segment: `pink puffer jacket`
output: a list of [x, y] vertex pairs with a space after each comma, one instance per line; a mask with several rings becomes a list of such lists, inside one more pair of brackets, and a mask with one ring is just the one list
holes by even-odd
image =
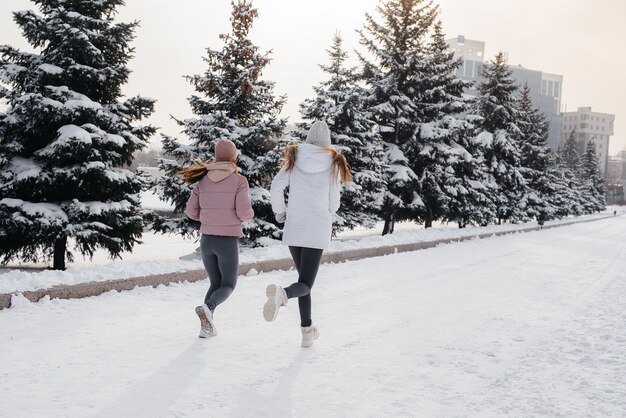
[[236, 173], [225, 173], [216, 175], [209, 170], [209, 175], [202, 178], [194, 188], [186, 206], [186, 214], [190, 218], [201, 222], [201, 233], [210, 235], [243, 237], [243, 232], [241, 223], [253, 219], [254, 213], [251, 204], [248, 182], [246, 178]]

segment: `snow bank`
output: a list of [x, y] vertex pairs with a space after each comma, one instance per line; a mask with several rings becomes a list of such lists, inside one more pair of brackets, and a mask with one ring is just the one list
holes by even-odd
[[65, 284], [69, 285], [93, 281], [97, 282], [115, 279], [120, 279], [166, 273], [179, 272], [203, 268], [200, 261], [155, 261], [146, 262], [111, 262], [105, 265], [85, 266], [72, 266], [64, 271], [32, 269], [0, 269], [0, 293], [41, 289], [48, 288], [56, 285]]
[[[0, 293], [41, 289], [63, 284], [74, 284], [95, 281], [102, 281], [194, 270], [204, 268], [198, 256], [183, 260], [178, 259], [194, 251], [200, 245], [194, 240], [175, 236], [149, 233], [144, 234], [144, 244], [136, 246], [133, 253], [124, 255], [125, 261], [110, 261], [104, 252], [98, 251], [92, 260], [79, 260], [64, 271], [33, 269], [32, 266], [0, 268]], [[479, 228], [459, 228], [442, 225], [438, 227], [426, 229], [414, 224], [399, 224], [395, 234], [384, 236], [374, 235], [366, 236], [362, 235], [373, 232], [368, 230], [347, 231], [331, 242], [329, 252], [424, 242], [508, 231], [521, 231], [536, 227], [534, 223], [516, 225], [495, 225]], [[240, 263], [251, 263], [266, 260], [290, 258], [288, 248], [276, 240], [267, 239], [263, 241], [264, 247], [250, 248], [242, 248], [240, 255]], [[607, 213], [579, 217], [574, 220], [589, 220], [603, 218]], [[571, 222], [575, 219], [548, 222], [546, 225], [551, 225]], [[92, 202], [99, 207], [105, 204], [98, 202]], [[613, 207], [607, 212], [612, 213]], [[96, 206], [88, 209], [95, 210]]]

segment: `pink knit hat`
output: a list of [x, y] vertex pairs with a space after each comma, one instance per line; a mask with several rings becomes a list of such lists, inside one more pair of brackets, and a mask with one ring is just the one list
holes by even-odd
[[216, 142], [215, 148], [215, 161], [230, 161], [235, 162], [236, 158], [237, 150], [235, 145], [232, 141], [225, 139], [221, 139]]

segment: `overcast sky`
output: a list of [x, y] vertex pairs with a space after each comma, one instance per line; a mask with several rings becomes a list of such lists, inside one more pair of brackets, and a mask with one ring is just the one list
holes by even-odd
[[[621, 0], [467, 0], [440, 0], [441, 15], [445, 31], [449, 38], [462, 34], [469, 38], [486, 42], [486, 55], [491, 58], [499, 49], [508, 52], [509, 63], [564, 76], [563, 101], [569, 111], [581, 106], [592, 106], [594, 111], [616, 114], [615, 132], [610, 145], [611, 155], [626, 148], [626, 96], [624, 42], [626, 38], [626, 1]], [[130, 65], [134, 72], [124, 92], [129, 95], [140, 94], [158, 99], [156, 113], [150, 120], [165, 133], [178, 136], [178, 128], [169, 118], [170, 113], [180, 119], [191, 115], [186, 99], [193, 91], [181, 75], [204, 72], [203, 58], [205, 47], [220, 48], [218, 35], [229, 30], [230, 0], [126, 0], [127, 5], [119, 12], [119, 21], [141, 20], [136, 41], [136, 56]], [[312, 86], [324, 77], [316, 65], [327, 61], [325, 51], [329, 46], [335, 30], [340, 30], [349, 51], [360, 48], [355, 30], [363, 25], [365, 12], [374, 13], [379, 0], [254, 0], [254, 4], [261, 12], [251, 35], [254, 43], [265, 50], [273, 49], [273, 60], [264, 74], [265, 78], [276, 82], [276, 93], [288, 95], [288, 101], [283, 113], [292, 122], [299, 120], [298, 103], [312, 95]], [[29, 49], [12, 19], [11, 11], [36, 8], [29, 0], [0, 0], [0, 43], [6, 43], [25, 49]]]

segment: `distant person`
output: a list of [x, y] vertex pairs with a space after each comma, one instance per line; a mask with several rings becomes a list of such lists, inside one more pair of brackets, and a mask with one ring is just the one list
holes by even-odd
[[[311, 290], [317, 275], [323, 251], [330, 243], [332, 231], [332, 216], [340, 206], [340, 183], [353, 180], [345, 156], [331, 148], [330, 131], [325, 122], [317, 121], [311, 126], [304, 144], [289, 146], [285, 152], [285, 160], [281, 169], [274, 179], [271, 186], [271, 198], [272, 208], [279, 223], [284, 223], [283, 242], [288, 246], [298, 273], [298, 281], [285, 288], [272, 283], [267, 287], [266, 294], [268, 299], [263, 309], [264, 319], [272, 322], [277, 316], [279, 308], [286, 305], [289, 299], [298, 297], [303, 347], [310, 347], [319, 335], [317, 327], [311, 321]], [[284, 191], [289, 186], [288, 205], [285, 204]]]
[[237, 150], [233, 142], [221, 139], [215, 144], [215, 161], [198, 165], [181, 171], [183, 181], [190, 183], [197, 182], [186, 205], [186, 216], [201, 223], [201, 250], [202, 260], [210, 280], [210, 286], [202, 304], [195, 309], [201, 323], [199, 337], [204, 338], [217, 335], [213, 317], [216, 307], [225, 301], [236, 288], [239, 266], [239, 252], [238, 239], [243, 236], [242, 223], [253, 218], [254, 214], [252, 207], [247, 178], [237, 173], [236, 157]]
[[613, 213], [614, 215], [615, 217], [617, 213], [617, 212], [615, 209]]
[[542, 228], [545, 223], [545, 216], [542, 214], [537, 217], [537, 219], [538, 225]]

